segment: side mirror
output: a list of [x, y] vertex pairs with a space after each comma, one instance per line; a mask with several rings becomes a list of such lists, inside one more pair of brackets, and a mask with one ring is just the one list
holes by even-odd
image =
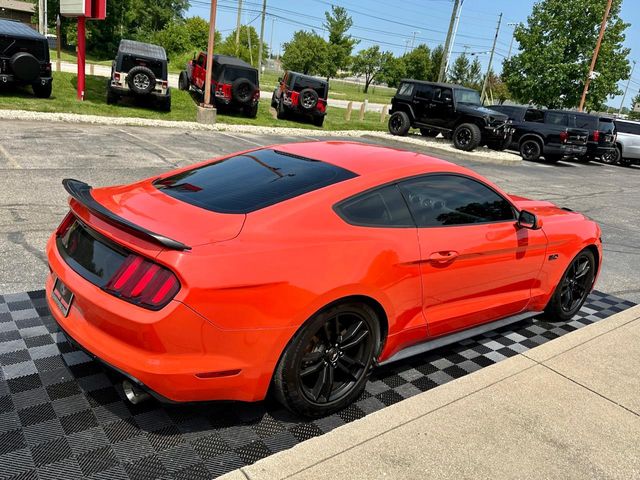
[[517, 223], [518, 227], [523, 228], [534, 230], [540, 229], [542, 226], [542, 221], [534, 214], [525, 210], [522, 210], [519, 215]]

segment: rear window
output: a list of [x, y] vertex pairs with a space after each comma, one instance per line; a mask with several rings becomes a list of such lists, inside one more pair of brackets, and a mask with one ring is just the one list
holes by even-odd
[[248, 213], [357, 176], [353, 172], [331, 164], [275, 150], [266, 149], [256, 151], [215, 162], [156, 181], [154, 185], [168, 195], [185, 202], [217, 213]]
[[19, 52], [27, 52], [32, 54], [39, 60], [43, 62], [49, 62], [49, 56], [48, 47], [45, 41], [19, 38], [13, 38], [10, 36], [6, 36], [0, 35], [0, 57], [10, 57]]
[[123, 72], [129, 72], [133, 67], [138, 66], [143, 66], [148, 68], [152, 70], [156, 78], [163, 79], [165, 78], [164, 70], [163, 66], [164, 66], [163, 62], [140, 58], [135, 57], [130, 55], [124, 55], [122, 59], [121, 70]]
[[321, 98], [327, 98], [327, 89], [328, 85], [323, 81], [317, 79], [306, 77], [297, 77], [293, 86], [293, 90], [299, 92], [304, 89], [309, 88], [313, 89]]
[[602, 132], [609, 134], [613, 134], [615, 131], [615, 125], [612, 119], [605, 119], [601, 118], [599, 121], [599, 130]]
[[229, 66], [224, 66], [223, 71], [222, 80], [226, 81], [231, 83], [240, 78], [246, 78], [254, 84], [258, 85], [257, 71], [250, 69], [243, 68], [239, 67]]

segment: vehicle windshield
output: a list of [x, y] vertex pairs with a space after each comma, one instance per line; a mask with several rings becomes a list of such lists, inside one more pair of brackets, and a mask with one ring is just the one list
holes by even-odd
[[457, 103], [461, 103], [473, 105], [481, 105], [480, 95], [477, 91], [473, 90], [460, 89], [456, 89], [456, 99]]
[[239, 78], [246, 78], [254, 84], [258, 85], [257, 71], [252, 69], [238, 67], [227, 65], [224, 67], [223, 78], [224, 82], [233, 82]]

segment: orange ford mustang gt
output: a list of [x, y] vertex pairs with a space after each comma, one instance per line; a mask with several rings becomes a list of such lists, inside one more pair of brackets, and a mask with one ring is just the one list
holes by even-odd
[[145, 390], [162, 399], [177, 402], [211, 400], [259, 401], [270, 391], [292, 411], [309, 416], [323, 415], [346, 406], [361, 393], [372, 366], [394, 361], [541, 313], [555, 320], [568, 320], [578, 311], [594, 284], [601, 264], [601, 234], [598, 225], [580, 214], [548, 203], [510, 195], [471, 170], [421, 154], [357, 143], [321, 142], [280, 145], [243, 152], [174, 171], [129, 185], [93, 189], [83, 181], [65, 179], [71, 210], [46, 245], [51, 272], [46, 283], [50, 311], [69, 338], [89, 353], [125, 375], [136, 399]]

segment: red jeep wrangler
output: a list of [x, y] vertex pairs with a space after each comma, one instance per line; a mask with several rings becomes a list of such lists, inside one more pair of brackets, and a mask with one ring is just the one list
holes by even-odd
[[[257, 115], [260, 93], [257, 69], [237, 57], [215, 54], [213, 58], [213, 67], [211, 84], [212, 94], [216, 107], [241, 109], [246, 116], [254, 119]], [[207, 58], [207, 54], [202, 52], [187, 63], [186, 69], [179, 74], [179, 88], [186, 91], [191, 89], [203, 95], [205, 86]]]
[[271, 106], [276, 109], [278, 119], [283, 119], [287, 117], [289, 113], [299, 116], [305, 116], [311, 119], [312, 123], [317, 126], [322, 127], [326, 115], [327, 99], [329, 87], [327, 82], [322, 79], [291, 71], [286, 71], [283, 77], [279, 79], [279, 83], [273, 94], [271, 102]]

